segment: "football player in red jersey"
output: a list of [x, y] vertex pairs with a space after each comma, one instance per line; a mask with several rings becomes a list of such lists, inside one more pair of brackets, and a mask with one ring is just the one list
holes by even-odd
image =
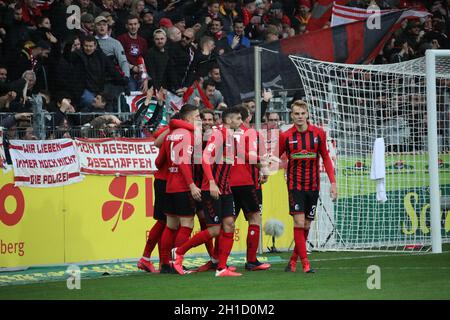
[[171, 131], [166, 137], [163, 144], [162, 149], [156, 160], [156, 165], [159, 170], [167, 163], [169, 173], [167, 177], [166, 191], [167, 195], [167, 206], [166, 211], [167, 219], [167, 223], [162, 235], [161, 244], [161, 264], [160, 273], [171, 273], [170, 260], [170, 250], [175, 246], [179, 246], [188, 240], [192, 232], [196, 207], [196, 201], [201, 201], [201, 190], [194, 184], [192, 172], [193, 172], [194, 130], [195, 126], [200, 126], [201, 122], [198, 108], [192, 105], [187, 104], [181, 108], [179, 114], [180, 120], [176, 119], [170, 121], [169, 126]]
[[238, 108], [231, 108], [223, 111], [222, 115], [223, 125], [212, 133], [204, 151], [202, 164], [204, 175], [202, 186], [202, 199], [206, 221], [208, 228], [198, 233], [185, 243], [179, 247], [173, 249], [174, 267], [179, 274], [184, 274], [182, 266], [183, 258], [184, 254], [190, 249], [205, 243], [214, 237], [219, 237], [219, 251], [218, 262], [216, 273], [216, 277], [237, 276], [242, 275], [227, 267], [227, 259], [232, 249], [234, 238], [234, 227], [235, 216], [233, 198], [229, 183], [229, 178], [231, 167], [235, 161], [235, 150], [233, 134], [232, 130], [238, 129], [242, 122], [240, 112]]
[[331, 184], [331, 188], [330, 195], [333, 201], [338, 197], [333, 165], [326, 146], [327, 141], [324, 130], [308, 122], [309, 113], [307, 103], [298, 99], [291, 106], [291, 115], [294, 125], [290, 129], [285, 132], [280, 134], [279, 145], [279, 156], [286, 152], [288, 158], [287, 173], [287, 183], [288, 189], [290, 214], [292, 215], [294, 223], [294, 234], [295, 246], [294, 253], [288, 265], [285, 270], [294, 272], [296, 268], [297, 256], [300, 257], [304, 273], [309, 273], [314, 272], [307, 258], [306, 243], [311, 223], [314, 219], [320, 186], [319, 157], [322, 157], [325, 168]]
[[[246, 221], [248, 221], [247, 244], [247, 252], [245, 268], [250, 271], [265, 270], [269, 269], [271, 265], [267, 263], [263, 263], [259, 262], [256, 255], [259, 244], [260, 236], [262, 197], [260, 186], [260, 172], [256, 163], [251, 163], [250, 159], [246, 159], [244, 163], [241, 161], [234, 165], [231, 170], [230, 183], [235, 205], [235, 209], [236, 219], [242, 208]], [[259, 142], [261, 138], [256, 131], [249, 126], [252, 118], [251, 114], [246, 107], [239, 107], [243, 123], [240, 128], [240, 130], [235, 132], [235, 138], [239, 149], [240, 145], [247, 150], [246, 153], [257, 155]], [[263, 154], [265, 150], [260, 150]]]

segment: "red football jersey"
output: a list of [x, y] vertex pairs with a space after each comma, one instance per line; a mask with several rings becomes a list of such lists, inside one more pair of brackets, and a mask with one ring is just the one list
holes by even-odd
[[[264, 142], [260, 140], [263, 138], [256, 130], [247, 128], [243, 124], [239, 131], [235, 132], [234, 136], [236, 143], [237, 153], [236, 164], [231, 168], [230, 183], [230, 187], [239, 186], [255, 185], [256, 188], [260, 188], [259, 179], [259, 171], [255, 163], [258, 161], [261, 154], [265, 154]], [[258, 154], [257, 158], [248, 154]], [[244, 161], [245, 159], [245, 163], [241, 163]]]
[[167, 135], [161, 148], [163, 152], [160, 152], [156, 160], [156, 164], [159, 169], [163, 167], [165, 163], [167, 163], [168, 171], [166, 190], [167, 193], [174, 193], [190, 191], [189, 185], [193, 182], [192, 172], [193, 170], [193, 161], [192, 156], [193, 152], [194, 138], [193, 133], [194, 129], [193, 125], [182, 120], [174, 119], [170, 121], [170, 126], [171, 132]]
[[[163, 180], [167, 180], [168, 170], [167, 162], [164, 162], [163, 166], [159, 169], [156, 171], [154, 175], [155, 179]], [[168, 125], [160, 128], [156, 131], [155, 131], [153, 135], [155, 139], [159, 137], [161, 134], [170, 129]], [[164, 148], [161, 145], [161, 147], [158, 154], [158, 156], [160, 152], [164, 152]]]
[[209, 191], [210, 180], [214, 179], [214, 180], [222, 195], [231, 194], [230, 184], [229, 184], [231, 168], [235, 160], [235, 150], [233, 134], [230, 130], [222, 126], [221, 128], [215, 129], [208, 141], [203, 154], [202, 167], [204, 172], [203, 177], [202, 190]]
[[333, 167], [326, 145], [326, 135], [323, 129], [308, 123], [308, 128], [304, 132], [300, 132], [295, 125], [285, 132], [280, 135], [279, 146], [279, 156], [286, 152], [288, 158], [287, 173], [287, 184], [289, 190], [312, 191], [320, 190], [319, 154], [322, 157], [326, 171], [331, 182], [334, 183], [335, 179]]

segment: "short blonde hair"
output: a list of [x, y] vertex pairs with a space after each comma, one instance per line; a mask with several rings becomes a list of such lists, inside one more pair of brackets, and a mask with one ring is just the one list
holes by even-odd
[[299, 107], [304, 108], [307, 112], [308, 110], [308, 105], [305, 101], [301, 100], [295, 100], [291, 105], [291, 110], [295, 107]]

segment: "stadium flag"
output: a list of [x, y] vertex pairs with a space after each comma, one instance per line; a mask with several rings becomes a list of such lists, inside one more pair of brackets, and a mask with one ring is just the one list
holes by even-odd
[[[365, 21], [375, 13], [367, 9], [352, 7], [344, 6], [334, 3], [333, 5], [332, 12], [331, 27], [333, 27], [358, 21]], [[401, 20], [405, 19], [421, 18], [425, 17], [431, 13], [423, 11], [413, 10], [406, 10], [400, 18]], [[380, 10], [379, 13], [383, 15], [401, 10], [393, 9], [391, 10]]]
[[11, 140], [9, 148], [13, 165], [15, 186], [44, 187], [52, 187], [68, 185], [76, 182], [80, 182], [83, 178], [80, 174], [80, 164], [72, 139], [59, 139], [57, 140], [43, 140], [35, 141]]
[[204, 105], [206, 107], [209, 109], [214, 110], [214, 107], [209, 100], [207, 96], [197, 81], [195, 81], [193, 85], [197, 90]]
[[[367, 26], [366, 21], [360, 21], [319, 30], [262, 45], [261, 60], [261, 81], [263, 87], [278, 91], [300, 89], [301, 82], [297, 72], [289, 58], [290, 54], [303, 56], [316, 60], [352, 64], [365, 64], [371, 62], [378, 54], [393, 32], [399, 28], [403, 19], [409, 17], [410, 10], [401, 10], [380, 15], [380, 29], [372, 29]], [[224, 86], [222, 92], [227, 99], [228, 105], [235, 105], [246, 99], [254, 97], [254, 48], [248, 48], [226, 54], [218, 58]], [[322, 45], [317, 45], [318, 41]]]
[[39, 10], [44, 10], [49, 9], [50, 5], [55, 1], [53, 0], [34, 0], [34, 2], [37, 8], [41, 9]]
[[[129, 96], [125, 96], [126, 107], [124, 108], [121, 107], [121, 111], [124, 112], [136, 113], [140, 108], [144, 107], [144, 103], [146, 99], [146, 94], [143, 94], [139, 91], [133, 91]], [[146, 124], [152, 117], [156, 108], [156, 100], [152, 100], [152, 101], [147, 109], [143, 118], [143, 123]], [[167, 111], [165, 107], [162, 111], [162, 117], [158, 118], [159, 124], [155, 124], [156, 126], [161, 125], [168, 125], [167, 116]]]
[[311, 12], [311, 16], [306, 27], [308, 31], [313, 31], [318, 30], [323, 28], [330, 19], [332, 14], [333, 2], [341, 5], [348, 4], [349, 0], [317, 0], [314, 4], [313, 8]]
[[148, 139], [122, 138], [86, 139], [76, 138], [75, 143], [80, 160], [81, 172], [85, 174], [119, 175], [145, 175], [154, 173], [157, 169], [155, 163], [158, 153], [158, 148], [154, 146], [153, 139], [147, 138]]

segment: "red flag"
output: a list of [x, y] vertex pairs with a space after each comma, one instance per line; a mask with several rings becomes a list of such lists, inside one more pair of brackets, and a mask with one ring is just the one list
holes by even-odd
[[314, 6], [311, 12], [311, 16], [308, 22], [307, 27], [307, 31], [312, 31], [322, 29], [325, 24], [329, 21], [332, 13], [333, 2], [343, 5], [350, 1], [348, 0], [318, 0], [314, 2]]
[[205, 107], [210, 108], [208, 109], [214, 110], [214, 106], [213, 106], [204, 92], [200, 86], [197, 81], [193, 83], [195, 84], [194, 85], [197, 89], [199, 93], [201, 99]]

